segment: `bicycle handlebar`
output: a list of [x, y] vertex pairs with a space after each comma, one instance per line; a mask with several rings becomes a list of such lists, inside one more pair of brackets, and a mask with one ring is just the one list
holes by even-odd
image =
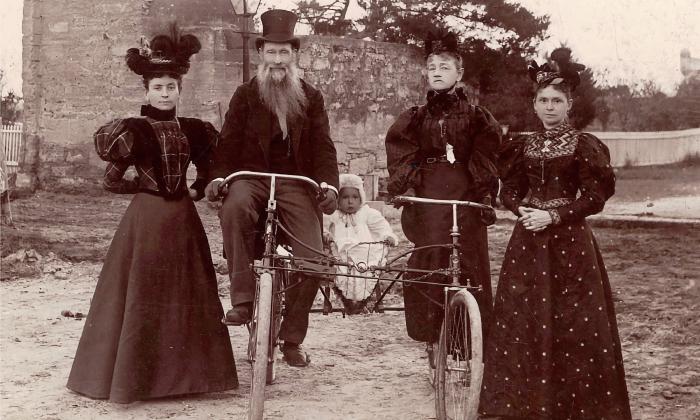
[[312, 179], [304, 176], [283, 174], [248, 171], [237, 171], [227, 176], [222, 183], [225, 186], [233, 182], [235, 178], [246, 177], [259, 177], [257, 178], [284, 179], [293, 180], [305, 182], [314, 188], [317, 193], [321, 192], [327, 185], [324, 181], [320, 185]]
[[418, 197], [406, 196], [396, 196], [390, 201], [393, 203], [408, 203], [431, 204], [436, 204], [455, 205], [468, 207], [472, 207], [482, 209], [490, 209], [493, 207], [483, 204], [469, 201], [451, 200], [434, 199]]

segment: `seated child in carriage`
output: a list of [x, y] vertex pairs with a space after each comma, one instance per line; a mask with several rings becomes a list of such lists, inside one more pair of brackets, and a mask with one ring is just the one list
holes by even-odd
[[[366, 202], [362, 178], [353, 174], [340, 174], [338, 209], [330, 216], [324, 215], [324, 243], [334, 242], [338, 249], [331, 247], [342, 262], [350, 262], [368, 267], [382, 264], [387, 252], [387, 245], [394, 246], [398, 245], [398, 239], [392, 230], [391, 226], [379, 211], [368, 206]], [[377, 280], [340, 276], [336, 277], [334, 290], [345, 303], [351, 302], [356, 303], [366, 302], [376, 285]], [[348, 274], [348, 267], [338, 266], [339, 272]]]

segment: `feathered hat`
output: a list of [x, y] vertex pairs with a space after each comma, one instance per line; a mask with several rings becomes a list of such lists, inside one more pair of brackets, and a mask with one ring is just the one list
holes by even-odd
[[585, 69], [584, 65], [577, 63], [571, 62], [571, 50], [565, 47], [561, 47], [554, 50], [550, 56], [550, 62], [544, 64], [540, 66], [533, 60], [528, 67], [528, 72], [531, 79], [540, 87], [544, 87], [548, 85], [555, 85], [565, 83], [574, 91], [580, 82], [580, 77], [579, 72]]
[[181, 35], [176, 24], [172, 24], [169, 35], [157, 35], [149, 42], [142, 36], [139, 48], [129, 48], [125, 57], [127, 66], [135, 73], [142, 76], [152, 73], [173, 73], [181, 76], [188, 72], [190, 64], [190, 57], [201, 49], [201, 44], [196, 36], [189, 34]]
[[459, 57], [460, 55], [458, 49], [458, 40], [456, 35], [452, 32], [440, 29], [442, 30], [431, 30], [428, 34], [425, 40], [425, 56], [426, 58], [434, 54], [448, 53]]

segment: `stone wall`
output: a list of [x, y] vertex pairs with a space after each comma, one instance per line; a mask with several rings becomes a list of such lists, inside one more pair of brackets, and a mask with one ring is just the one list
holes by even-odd
[[331, 124], [332, 137], [336, 143], [341, 173], [348, 172], [363, 175], [373, 175], [374, 182], [387, 176], [384, 140], [387, 131], [398, 115], [412, 105], [421, 102], [426, 85], [421, 73], [423, 66], [422, 57], [418, 50], [409, 46], [330, 37], [310, 36], [303, 40], [299, 63], [305, 71], [305, 78], [323, 91]]
[[[242, 79], [242, 45], [238, 31], [243, 23], [234, 16], [230, 0], [30, 0], [25, 0], [23, 30], [23, 72], [25, 103], [25, 143], [21, 171], [28, 185], [45, 188], [60, 188], [99, 182], [104, 164], [95, 155], [92, 144], [92, 135], [97, 127], [115, 117], [136, 115], [145, 98], [141, 78], [128, 70], [124, 63], [124, 55], [127, 49], [136, 45], [140, 36], [151, 37], [154, 33], [166, 30], [168, 21], [177, 20], [183, 32], [196, 34], [202, 43], [202, 51], [193, 57], [190, 73], [185, 76], [179, 112], [183, 115], [200, 117], [220, 128], [231, 96]], [[383, 144], [384, 135], [398, 113], [412, 104], [420, 102], [425, 86], [421, 73], [422, 61], [418, 49], [406, 46], [329, 37], [303, 36], [299, 60], [305, 78], [323, 91], [342, 172], [386, 176], [386, 160]], [[252, 75], [258, 54], [251, 48]]]

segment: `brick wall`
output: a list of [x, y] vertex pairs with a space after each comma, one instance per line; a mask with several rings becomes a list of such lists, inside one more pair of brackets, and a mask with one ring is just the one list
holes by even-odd
[[[23, 183], [42, 188], [68, 188], [86, 183], [97, 184], [105, 164], [95, 156], [92, 144], [92, 134], [98, 126], [115, 117], [136, 115], [145, 98], [141, 78], [128, 70], [124, 63], [124, 54], [143, 35], [149, 38], [156, 32], [165, 30], [168, 22], [176, 19], [185, 33], [195, 33], [203, 44], [202, 51], [193, 57], [191, 69], [184, 79], [179, 114], [203, 118], [220, 127], [231, 96], [242, 79], [242, 41], [238, 31], [243, 22], [234, 16], [230, 0], [29, 0], [25, 0], [23, 30], [23, 90], [25, 97], [25, 144], [22, 163]], [[420, 102], [425, 86], [421, 76], [422, 62], [418, 49], [406, 46], [329, 37], [303, 36], [299, 62], [306, 79], [323, 91], [331, 122], [332, 137], [336, 143], [341, 170], [361, 174], [387, 175], [383, 139], [388, 128], [398, 114], [412, 104]], [[257, 58], [256, 52], [251, 48], [252, 75]]]

